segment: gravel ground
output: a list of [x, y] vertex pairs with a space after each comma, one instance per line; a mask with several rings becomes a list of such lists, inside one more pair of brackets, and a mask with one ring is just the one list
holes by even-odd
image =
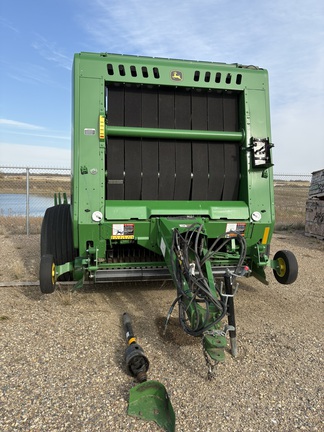
[[175, 310], [165, 337], [162, 333], [163, 321], [176, 293], [171, 285], [151, 284], [124, 284], [89, 286], [74, 294], [61, 284], [53, 295], [41, 295], [38, 286], [9, 286], [6, 282], [37, 280], [39, 240], [38, 236], [0, 236], [1, 255], [0, 354], [0, 431], [160, 431], [155, 424], [127, 416], [128, 396], [134, 380], [125, 373], [123, 359], [125, 347], [121, 326], [121, 315], [125, 310], [132, 316], [135, 332], [150, 361], [149, 378], [162, 382], [168, 390], [176, 415], [176, 431], [200, 431], [323, 431], [322, 345], [324, 257], [324, 243], [301, 234], [284, 232], [274, 235], [271, 248], [273, 252], [282, 249], [293, 250], [299, 262], [299, 278], [292, 286], [279, 285], [269, 271], [270, 284], [267, 288], [253, 278], [242, 280], [236, 299], [236, 312], [239, 355], [234, 360], [227, 351], [225, 363], [217, 366], [215, 379], [207, 381], [207, 370], [199, 339], [186, 336], [180, 328]]

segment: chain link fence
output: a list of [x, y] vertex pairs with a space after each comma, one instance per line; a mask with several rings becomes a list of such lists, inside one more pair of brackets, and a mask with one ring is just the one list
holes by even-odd
[[0, 166], [0, 234], [40, 234], [42, 218], [47, 208], [54, 205], [54, 192], [66, 192], [68, 197], [70, 194], [70, 168], [44, 168], [22, 167], [12, 167]]
[[[70, 192], [70, 168], [49, 168], [15, 167], [0, 166], [0, 234], [40, 234], [42, 218], [46, 209], [54, 204], [54, 192], [65, 192], [69, 198]], [[289, 174], [274, 174], [274, 184], [276, 215], [276, 229], [298, 228], [303, 229], [305, 225], [305, 219], [306, 203], [312, 174], [293, 175]]]

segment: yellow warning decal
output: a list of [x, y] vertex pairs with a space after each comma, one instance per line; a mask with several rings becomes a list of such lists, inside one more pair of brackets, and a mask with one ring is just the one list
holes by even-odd
[[105, 136], [105, 117], [102, 115], [100, 115], [99, 120], [99, 136], [100, 140], [104, 140]]
[[134, 239], [134, 235], [113, 235], [112, 234], [111, 239], [120, 240], [130, 240]]
[[128, 223], [124, 224], [122, 223], [112, 224], [112, 232], [111, 239], [118, 240], [130, 240], [134, 239], [134, 224], [130, 224]]

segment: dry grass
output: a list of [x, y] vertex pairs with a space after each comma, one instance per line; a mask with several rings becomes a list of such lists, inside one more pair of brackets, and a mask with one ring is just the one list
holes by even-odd
[[28, 278], [26, 271], [25, 266], [22, 260], [18, 258], [17, 260], [12, 263], [11, 268], [11, 274], [13, 278], [14, 279], [18, 280], [25, 279], [27, 276]]
[[[56, 192], [65, 192], [70, 190], [70, 176], [50, 175], [33, 175], [33, 174], [29, 176], [30, 193], [34, 194], [38, 193], [45, 196], [52, 196]], [[22, 175], [2, 174], [0, 177], [0, 189], [2, 193], [18, 194], [22, 193], [26, 193], [26, 175]]]
[[274, 194], [275, 198], [276, 224], [276, 230], [299, 229], [305, 229], [306, 202], [308, 198], [309, 186], [309, 182], [275, 182]]
[[[22, 234], [26, 234], [27, 229], [26, 228], [26, 217], [22, 216], [10, 216], [12, 217], [4, 216], [0, 216], [0, 234], [3, 235]], [[42, 217], [30, 217], [29, 222], [29, 234], [40, 234], [41, 231]]]
[[61, 283], [57, 283], [55, 294], [61, 304], [65, 306], [69, 306], [72, 305], [77, 295], [75, 291], [72, 291], [72, 288], [68, 286], [62, 287], [63, 286], [59, 284]]

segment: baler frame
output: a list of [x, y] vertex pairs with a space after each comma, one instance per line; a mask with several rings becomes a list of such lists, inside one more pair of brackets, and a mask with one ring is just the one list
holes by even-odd
[[[228, 316], [233, 355], [236, 351], [233, 285], [237, 277], [253, 275], [267, 285], [265, 267], [271, 267], [279, 283], [293, 283], [297, 276], [297, 261], [290, 251], [280, 251], [270, 260], [270, 243], [274, 228], [274, 201], [268, 79], [267, 70], [251, 66], [106, 54], [81, 53], [75, 55], [73, 71], [73, 132], [71, 202], [65, 197], [56, 196], [54, 207], [47, 209], [42, 226], [40, 282], [42, 293], [53, 292], [58, 278], [77, 280], [76, 288], [80, 288], [85, 278], [99, 283], [119, 280], [173, 279], [176, 287], [182, 325], [191, 334], [203, 337], [205, 349], [214, 360], [223, 360], [226, 341], [221, 322], [223, 317]], [[177, 240], [189, 251], [183, 261], [184, 249], [175, 250]], [[211, 246], [217, 244], [218, 250], [213, 252]], [[190, 324], [183, 325], [186, 318]]]

